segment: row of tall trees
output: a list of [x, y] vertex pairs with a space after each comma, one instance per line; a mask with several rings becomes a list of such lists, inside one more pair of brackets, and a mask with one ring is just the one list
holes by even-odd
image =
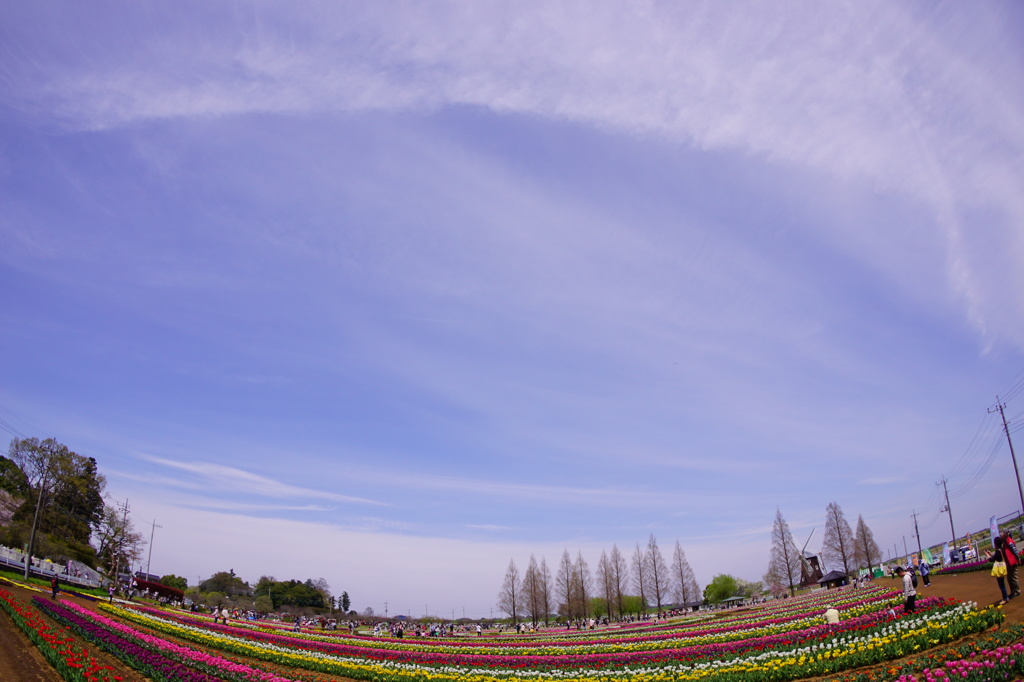
[[[839, 570], [848, 576], [862, 568], [872, 569], [881, 563], [882, 553], [863, 517], [858, 515], [856, 532], [852, 529], [838, 503], [832, 501], [826, 509], [825, 530], [821, 549], [819, 553], [823, 570]], [[781, 510], [777, 509], [772, 532], [772, 540], [768, 571], [764, 578], [773, 593], [778, 594], [788, 589], [792, 595], [801, 581], [804, 558], [795, 543], [788, 525], [782, 515]]]
[[546, 624], [554, 613], [571, 621], [597, 616], [620, 618], [632, 613], [646, 613], [651, 603], [660, 612], [669, 603], [691, 603], [702, 598], [693, 571], [680, 544], [676, 541], [670, 564], [665, 560], [653, 533], [644, 548], [638, 542], [629, 560], [614, 544], [610, 553], [603, 550], [594, 575], [580, 551], [574, 560], [566, 549], [553, 576], [544, 558], [539, 564], [532, 554], [525, 574], [521, 576], [514, 560], [510, 560], [498, 598], [498, 608], [518, 623], [521, 617], [536, 624], [542, 621]]

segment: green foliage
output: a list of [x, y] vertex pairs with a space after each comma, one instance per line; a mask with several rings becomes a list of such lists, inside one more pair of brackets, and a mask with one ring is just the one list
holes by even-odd
[[[16, 438], [9, 443], [9, 458], [0, 457], [0, 488], [9, 496], [8, 504], [13, 513], [3, 538], [4, 543], [15, 546], [30, 542], [33, 554], [53, 559], [73, 558], [91, 566], [95, 566], [96, 554], [90, 544], [90, 538], [102, 519], [104, 510], [103, 491], [107, 481], [98, 471], [95, 459], [78, 455], [54, 439]], [[38, 517], [34, 537], [32, 531], [38, 507]]]
[[186, 578], [177, 576], [173, 574], [169, 574], [160, 578], [159, 582], [163, 585], [184, 591], [188, 586]]
[[0, 456], [0, 489], [17, 498], [23, 499], [27, 497], [29, 489], [29, 484], [27, 476], [15, 462], [3, 456]]
[[233, 568], [227, 572], [223, 571], [216, 573], [209, 578], [199, 583], [199, 587], [202, 592], [211, 592], [215, 591], [229, 596], [243, 594], [252, 594], [252, 589], [249, 584], [234, 574]]
[[645, 606], [640, 596], [636, 595], [623, 595], [622, 600], [622, 609], [624, 614], [640, 614], [646, 611]]
[[735, 577], [725, 574], [719, 574], [707, 585], [704, 591], [704, 600], [709, 603], [714, 604], [720, 603], [724, 600], [737, 595], [739, 588], [739, 582]]
[[256, 597], [254, 607], [256, 611], [263, 614], [274, 612], [273, 602], [267, 594]]
[[[328, 607], [327, 596], [316, 585], [312, 579], [301, 582], [297, 580], [277, 581], [271, 577], [263, 576], [256, 585], [254, 593], [257, 597], [266, 596], [272, 600], [272, 610], [279, 610], [281, 606], [289, 606], [303, 608], [325, 609]], [[347, 594], [342, 594], [342, 601], [343, 605], [347, 598]]]
[[351, 606], [351, 602], [347, 591], [343, 591], [340, 600], [340, 607], [343, 612], [348, 612]]

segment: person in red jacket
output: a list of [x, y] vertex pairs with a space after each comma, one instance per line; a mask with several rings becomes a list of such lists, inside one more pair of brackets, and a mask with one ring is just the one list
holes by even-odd
[[1019, 556], [1012, 538], [1012, 534], [1010, 530], [1006, 530], [1002, 537], [1003, 541], [1004, 553], [1006, 557], [1007, 571], [1007, 580], [1010, 592], [1009, 598], [1013, 598], [1020, 595], [1020, 591], [1017, 573], [1017, 569], [1019, 564]]

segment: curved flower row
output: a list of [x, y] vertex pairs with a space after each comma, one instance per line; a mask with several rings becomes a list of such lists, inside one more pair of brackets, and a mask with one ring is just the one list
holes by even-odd
[[690, 660], [649, 661], [616, 667], [596, 656], [581, 668], [578, 661], [567, 662], [565, 657], [553, 657], [546, 669], [526, 669], [499, 658], [496, 667], [479, 667], [457, 657], [433, 665], [392, 660], [374, 660], [313, 650], [299, 650], [269, 642], [211, 632], [198, 627], [179, 624], [151, 615], [110, 607], [105, 608], [121, 617], [144, 623], [164, 633], [219, 649], [281, 664], [360, 679], [386, 681], [441, 680], [485, 682], [510, 678], [588, 680], [630, 677], [644, 680], [699, 679], [744, 674], [744, 679], [791, 679], [802, 676], [819, 675], [887, 660], [983, 629], [1002, 619], [999, 610], [980, 612], [968, 604], [942, 606], [927, 613], [907, 615], [896, 621], [850, 631], [813, 643], [795, 641], [791, 646], [756, 649], [723, 657], [719, 650]]
[[7, 613], [15, 623], [32, 641], [47, 660], [67, 682], [119, 682], [122, 678], [113, 673], [113, 668], [101, 664], [84, 649], [76, 647], [74, 638], [57, 633], [44, 622], [36, 610], [23, 604], [7, 591], [0, 588], [0, 609]]
[[[607, 637], [598, 639], [592, 632], [587, 640], [571, 642], [509, 642], [423, 641], [359, 637], [318, 633], [285, 633], [281, 630], [238, 623], [229, 625], [213, 624], [207, 619], [152, 609], [141, 610], [189, 625], [237, 637], [268, 638], [278, 645], [317, 649], [315, 643], [334, 645], [324, 650], [345, 655], [402, 659], [390, 652], [412, 652], [420, 660], [427, 660], [429, 654], [444, 657], [456, 655], [502, 656], [515, 655], [535, 657], [663, 651], [669, 652], [683, 647], [755, 640], [810, 629], [822, 623], [820, 600], [803, 600], [803, 609], [789, 608], [790, 614], [782, 618], [766, 618], [761, 612], [761, 621], [755, 621], [748, 614], [743, 624], [715, 622], [702, 629], [690, 626], [669, 632], [659, 632], [643, 637]], [[868, 596], [847, 592], [831, 598], [827, 603], [841, 609], [845, 619], [843, 627], [851, 627], [863, 622], [864, 614], [878, 614], [882, 608], [896, 603], [898, 593], [884, 590], [877, 590]], [[814, 611], [806, 605], [813, 604]]]
[[[429, 648], [409, 649], [368, 649], [343, 643], [304, 639], [283, 635], [255, 633], [249, 630], [222, 626], [202, 627], [211, 633], [270, 643], [283, 647], [314, 651], [341, 656], [363, 657], [372, 660], [388, 660], [433, 665], [466, 665], [492, 668], [498, 667], [538, 668], [592, 665], [617, 666], [671, 660], [692, 660], [714, 656], [736, 655], [747, 651], [793, 646], [799, 643], [817, 641], [832, 635], [865, 629], [888, 617], [887, 612], [873, 611], [844, 621], [837, 626], [828, 626], [820, 622], [804, 624], [803, 629], [790, 629], [780, 632], [721, 641], [715, 637], [696, 637], [668, 642], [635, 643], [628, 647], [612, 647], [598, 653], [587, 649], [546, 652], [541, 649], [530, 651], [500, 649], [490, 652], [457, 653], [449, 650], [439, 652]], [[927, 610], [944, 604], [938, 597], [921, 600], [920, 609]]]
[[[555, 654], [564, 647], [581, 651], [588, 646], [595, 652], [611, 651], [613, 645], [660, 640], [676, 640], [697, 633], [705, 637], [717, 632], [725, 637], [722, 641], [749, 636], [742, 631], [756, 629], [755, 637], [793, 628], [764, 629], [791, 621], [818, 619], [825, 608], [834, 607], [847, 617], [897, 602], [900, 592], [889, 588], [870, 586], [861, 589], [822, 591], [798, 598], [777, 600], [765, 603], [752, 610], [703, 613], [666, 622], [623, 625], [614, 629], [615, 636], [601, 636], [592, 631], [566, 633], [552, 628], [543, 628], [532, 634], [478, 637], [434, 638], [427, 640], [408, 638], [354, 636], [344, 632], [304, 629], [299, 633], [294, 632], [292, 626], [265, 622], [235, 621], [229, 626], [284, 636], [330, 642], [339, 641], [352, 646], [398, 650], [426, 650], [438, 652], [469, 653], [481, 649], [488, 653], [495, 647], [506, 648], [536, 649], [539, 654]], [[214, 627], [210, 616], [151, 608], [149, 612], [178, 619], [183, 623], [204, 627]]]
[[241, 664], [143, 632], [68, 601], [61, 609], [49, 609], [57, 619], [78, 624], [89, 622], [158, 654], [221, 679], [231, 680], [235, 682], [292, 682], [291, 678], [286, 678], [258, 668]]
[[51, 617], [67, 626], [83, 638], [116, 657], [138, 671], [158, 682], [218, 682], [216, 677], [174, 661], [135, 642], [130, 639], [109, 631], [88, 619], [82, 618], [62, 605], [53, 603], [36, 596], [33, 601], [37, 607]]

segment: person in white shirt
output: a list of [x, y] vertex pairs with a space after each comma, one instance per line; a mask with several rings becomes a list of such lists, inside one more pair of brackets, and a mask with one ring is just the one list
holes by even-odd
[[915, 612], [916, 591], [914, 587], [911, 574], [901, 566], [896, 568], [897, 576], [901, 578], [903, 582], [903, 593], [906, 598], [904, 609], [905, 614]]

